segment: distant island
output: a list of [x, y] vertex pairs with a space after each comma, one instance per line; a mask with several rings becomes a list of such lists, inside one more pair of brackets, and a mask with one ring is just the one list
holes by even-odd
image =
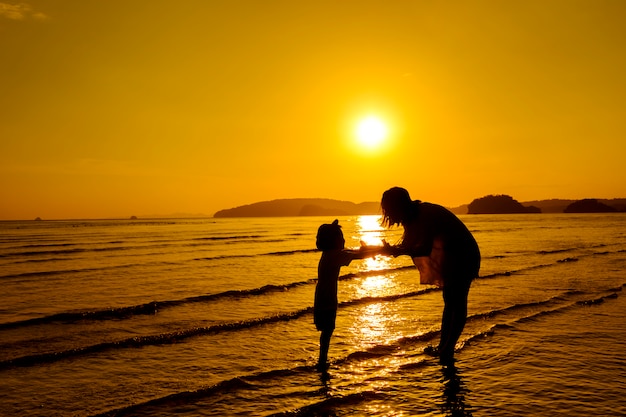
[[468, 206], [467, 214], [503, 214], [526, 213], [540, 213], [542, 212], [540, 208], [535, 206], [525, 206], [510, 196], [506, 195], [490, 195], [473, 200]]
[[280, 217], [303, 216], [333, 216], [356, 215], [365, 215], [378, 214], [380, 209], [380, 202], [366, 202], [358, 204], [352, 202], [329, 199], [311, 198], [302, 198], [300, 199], [280, 199], [256, 203], [218, 211], [213, 216], [217, 218], [226, 217]]
[[568, 205], [564, 211], [564, 213], [603, 213], [614, 212], [618, 211], [617, 208], [608, 205], [600, 202], [596, 199], [582, 199], [584, 200], [577, 201]]
[[[332, 199], [314, 198], [296, 198], [294, 199], [280, 199], [255, 203], [222, 210], [215, 213], [213, 217], [218, 218], [247, 217], [285, 217], [308, 216], [376, 215], [381, 213], [379, 202], [370, 202], [356, 203]], [[456, 214], [499, 214], [522, 213], [569, 213], [618, 212], [626, 212], [626, 199], [601, 200], [597, 199], [569, 200], [560, 199], [540, 200], [521, 203], [507, 195], [489, 195], [474, 200], [469, 204], [448, 208]]]

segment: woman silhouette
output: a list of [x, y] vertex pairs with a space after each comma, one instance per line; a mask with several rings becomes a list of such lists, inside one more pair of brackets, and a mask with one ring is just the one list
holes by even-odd
[[420, 273], [420, 283], [438, 285], [443, 289], [444, 308], [442, 318], [440, 343], [437, 349], [432, 351], [440, 357], [440, 361], [445, 364], [453, 362], [455, 346], [463, 330], [467, 317], [468, 294], [472, 280], [478, 276], [481, 258], [478, 246], [472, 234], [462, 222], [451, 212], [442, 206], [411, 199], [407, 189], [395, 187], [383, 192], [381, 204], [383, 216], [383, 224], [387, 227], [402, 225], [404, 229], [402, 240], [398, 245], [388, 247], [389, 252], [394, 256], [406, 255], [411, 256]]

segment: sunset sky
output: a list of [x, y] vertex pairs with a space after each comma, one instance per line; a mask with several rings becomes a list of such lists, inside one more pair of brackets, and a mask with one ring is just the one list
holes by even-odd
[[[0, 0], [0, 219], [34, 219], [100, 218], [182, 213], [212, 214], [217, 210], [277, 198], [318, 197], [361, 202], [379, 200], [383, 190], [395, 185], [406, 187], [414, 198], [454, 207], [488, 194], [508, 194], [520, 201], [555, 198], [626, 198], [626, 1], [584, 0], [405, 1], [147, 0], [62, 0], [18, 1]], [[370, 115], [384, 123], [387, 134], [378, 147], [368, 148], [356, 141], [357, 122]]]

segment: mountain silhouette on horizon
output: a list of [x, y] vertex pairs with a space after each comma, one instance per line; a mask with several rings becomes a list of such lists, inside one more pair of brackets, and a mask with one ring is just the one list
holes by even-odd
[[[358, 215], [381, 215], [380, 202], [364, 202], [360, 203], [324, 198], [294, 198], [292, 199], [279, 199], [254, 203], [217, 211], [212, 217], [217, 218], [250, 217], [286, 217], [309, 216], [335, 216]], [[468, 208], [473, 203], [479, 200], [484, 203], [485, 201], [502, 202], [502, 200], [511, 200], [519, 206], [532, 207], [530, 211], [511, 211], [510, 205], [498, 206], [491, 207], [489, 213], [497, 214], [517, 212], [552, 213], [563, 213], [568, 206], [580, 200], [553, 199], [545, 200], [537, 200], [519, 203], [510, 196], [502, 195], [495, 198], [484, 200], [487, 196], [475, 199], [472, 203], [466, 204], [456, 207], [448, 207], [454, 214], [467, 214], [471, 213]], [[597, 199], [597, 201], [614, 208], [620, 212], [626, 212], [626, 198], [618, 199]]]
[[281, 199], [259, 202], [228, 209], [221, 210], [215, 213], [213, 217], [219, 218], [226, 217], [281, 217], [304, 216], [333, 216], [356, 215], [371, 215], [380, 214], [380, 202], [366, 202], [357, 204], [353, 202], [320, 198], [295, 198], [293, 199]]

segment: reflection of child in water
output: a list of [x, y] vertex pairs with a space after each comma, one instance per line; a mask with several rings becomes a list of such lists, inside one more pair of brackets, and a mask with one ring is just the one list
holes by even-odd
[[314, 320], [317, 330], [321, 331], [320, 340], [320, 353], [318, 365], [318, 369], [323, 370], [327, 367], [327, 358], [331, 336], [335, 328], [335, 321], [338, 304], [337, 293], [337, 283], [341, 267], [349, 265], [352, 260], [372, 257], [385, 251], [384, 247], [369, 247], [362, 245], [360, 249], [356, 250], [345, 249], [345, 240], [337, 219], [330, 224], [324, 224], [319, 227], [317, 235], [316, 245], [322, 252], [318, 267], [318, 280], [315, 293], [314, 310]]

